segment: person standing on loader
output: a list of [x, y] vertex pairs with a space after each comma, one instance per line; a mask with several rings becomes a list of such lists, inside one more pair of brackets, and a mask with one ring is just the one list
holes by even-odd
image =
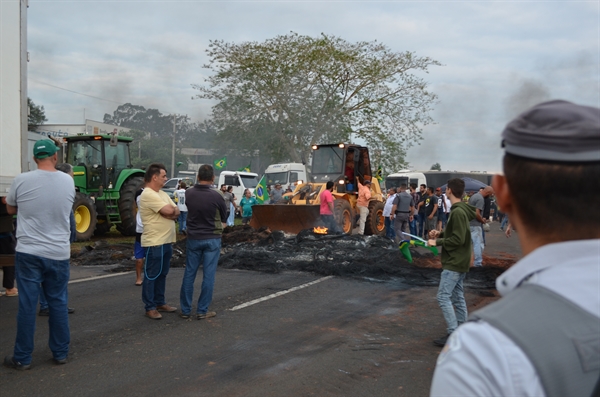
[[369, 180], [364, 181], [363, 184], [356, 178], [358, 186], [358, 192], [357, 207], [359, 211], [360, 216], [359, 221], [357, 232], [360, 236], [364, 234], [365, 225], [367, 217], [369, 213], [369, 201], [371, 198], [371, 194], [370, 190], [371, 186], [371, 181]]

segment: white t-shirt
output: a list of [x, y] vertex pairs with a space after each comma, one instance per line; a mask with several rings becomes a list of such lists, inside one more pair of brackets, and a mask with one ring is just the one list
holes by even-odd
[[187, 212], [187, 207], [185, 203], [185, 194], [186, 190], [184, 189], [179, 189], [174, 192], [174, 197], [176, 198], [176, 202], [180, 212]]

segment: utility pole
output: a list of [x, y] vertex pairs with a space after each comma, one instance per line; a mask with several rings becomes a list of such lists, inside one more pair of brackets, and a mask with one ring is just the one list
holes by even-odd
[[171, 169], [171, 178], [175, 178], [175, 145], [176, 125], [176, 116], [174, 113], [173, 118], [173, 129], [172, 146], [172, 150]]

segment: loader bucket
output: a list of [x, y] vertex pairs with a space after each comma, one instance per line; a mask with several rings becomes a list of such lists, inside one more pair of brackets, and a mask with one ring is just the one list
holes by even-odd
[[252, 207], [253, 212], [250, 224], [253, 228], [257, 229], [264, 226], [268, 227], [271, 231], [279, 230], [284, 232], [298, 234], [301, 230], [315, 227], [320, 219], [320, 205], [296, 205], [292, 204], [286, 205], [272, 204], [274, 205], [256, 205]]

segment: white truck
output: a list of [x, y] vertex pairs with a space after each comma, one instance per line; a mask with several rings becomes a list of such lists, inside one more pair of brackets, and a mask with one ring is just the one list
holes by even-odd
[[236, 171], [222, 171], [219, 176], [218, 181], [218, 188], [224, 184], [228, 186], [233, 186], [233, 192], [235, 195], [238, 204], [242, 197], [245, 189], [249, 189], [254, 194], [254, 190], [259, 183], [258, 174], [250, 172]]
[[0, 93], [1, 97], [0, 122], [0, 196], [5, 197], [15, 177], [22, 172], [29, 171], [28, 158], [32, 157], [28, 151], [27, 112], [27, 6], [26, 0], [2, 2], [2, 12], [0, 12], [0, 36], [2, 41], [0, 47]]
[[[29, 170], [28, 159], [32, 157], [32, 153], [29, 149], [28, 141], [27, 122], [28, 109], [27, 104], [27, 0], [18, 1], [2, 1], [0, 16], [0, 105], [0, 197], [6, 197], [14, 179], [18, 174]], [[14, 255], [0, 255], [0, 266], [14, 265]], [[0, 202], [0, 215], [3, 225], [7, 220], [9, 224], [13, 216], [8, 215], [4, 204]]]
[[[402, 184], [406, 184], [408, 188], [412, 183], [416, 183], [418, 187], [422, 184], [427, 185], [427, 180], [425, 175], [421, 172], [417, 172], [406, 169], [388, 175], [385, 180], [385, 185], [386, 189], [394, 187], [398, 187]], [[417, 186], [417, 192], [419, 189]]]
[[306, 183], [307, 179], [307, 174], [306, 165], [299, 163], [281, 163], [279, 164], [275, 164], [269, 165], [265, 171], [266, 184], [273, 186], [278, 183], [280, 183], [284, 190], [290, 186], [293, 190], [293, 185], [297, 182], [302, 182]]

